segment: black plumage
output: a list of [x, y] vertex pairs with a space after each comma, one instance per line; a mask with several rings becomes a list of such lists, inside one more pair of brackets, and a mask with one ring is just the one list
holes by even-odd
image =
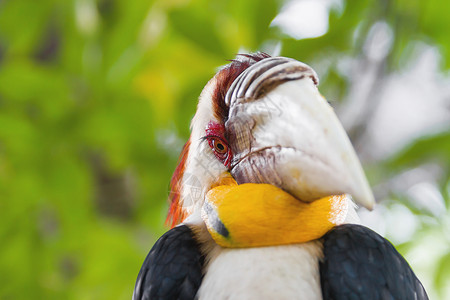
[[422, 285], [406, 261], [397, 251], [391, 243], [370, 229], [360, 225], [346, 224], [334, 228], [323, 237], [323, 251], [324, 257], [320, 264], [320, 276], [323, 298], [325, 300], [351, 300], [355, 299], [374, 300], [382, 299], [403, 300], [422, 300], [429, 299]]
[[204, 262], [204, 258], [199, 249], [199, 245], [195, 239], [192, 231], [187, 225], [182, 225], [174, 228], [167, 232], [157, 241], [148, 254], [144, 262], [138, 275], [133, 295], [133, 300], [169, 300], [176, 299], [183, 300], [194, 299], [199, 288], [203, 277], [202, 270]]
[[[370, 300], [424, 300], [428, 299], [426, 292], [406, 261], [396, 250], [391, 243], [373, 231], [360, 225], [346, 224], [334, 228], [323, 237], [323, 258], [320, 264], [320, 276], [323, 300], [355, 300], [359, 299]], [[195, 299], [203, 277], [204, 258], [192, 231], [188, 226], [182, 225], [172, 229], [163, 235], [155, 244], [145, 259], [138, 276], [132, 300], [144, 300], [148, 299], [163, 300], [179, 299], [186, 300]]]

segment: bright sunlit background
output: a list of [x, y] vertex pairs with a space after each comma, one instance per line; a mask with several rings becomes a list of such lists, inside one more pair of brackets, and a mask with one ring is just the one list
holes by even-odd
[[163, 226], [167, 208], [168, 184], [182, 146], [189, 134], [189, 123], [195, 111], [198, 94], [217, 69], [238, 53], [259, 51], [296, 58], [312, 66], [320, 76], [320, 90], [332, 104], [350, 136], [361, 159], [379, 204], [373, 212], [361, 211], [362, 222], [387, 237], [408, 260], [425, 286], [431, 299], [450, 299], [450, 72], [450, 3], [443, 0], [394, 0], [390, 1], [346, 0], [233, 0], [229, 1], [141, 0], [0, 0], [0, 299], [130, 299], [139, 268], [152, 244], [167, 228]]

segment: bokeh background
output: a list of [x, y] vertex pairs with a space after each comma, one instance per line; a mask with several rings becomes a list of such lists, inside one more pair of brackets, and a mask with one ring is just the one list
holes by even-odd
[[189, 133], [189, 123], [195, 111], [197, 98], [202, 88], [220, 66], [239, 53], [259, 51], [296, 58], [311, 65], [319, 74], [321, 91], [333, 105], [349, 134], [363, 163], [379, 204], [374, 212], [361, 211], [362, 221], [391, 240], [409, 261], [433, 299], [450, 299], [450, 213], [449, 209], [450, 117], [450, 2], [442, 0], [373, 0], [266, 0], [197, 1], [173, 0], [0, 0], [0, 299], [130, 299], [136, 276], [145, 256], [156, 239], [167, 229], [164, 225], [170, 176], [176, 165], [179, 152]]

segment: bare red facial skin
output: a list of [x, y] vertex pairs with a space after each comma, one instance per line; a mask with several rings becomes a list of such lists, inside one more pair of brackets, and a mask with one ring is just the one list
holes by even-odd
[[228, 168], [230, 168], [231, 164], [232, 155], [231, 150], [225, 137], [225, 129], [224, 125], [210, 121], [212, 122], [209, 122], [205, 131], [206, 133], [205, 139], [207, 140], [209, 145], [213, 151], [215, 156], [219, 160]]

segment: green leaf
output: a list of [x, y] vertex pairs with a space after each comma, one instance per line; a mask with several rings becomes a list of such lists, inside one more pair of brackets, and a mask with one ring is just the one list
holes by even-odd
[[215, 21], [212, 14], [206, 10], [177, 9], [170, 12], [168, 16], [171, 24], [176, 31], [200, 47], [207, 51], [220, 56], [227, 57], [226, 48], [223, 44], [221, 39], [217, 33]]
[[439, 163], [444, 167], [448, 169], [450, 166], [450, 130], [448, 131], [444, 131], [436, 134], [420, 137], [405, 147], [392, 157], [387, 160], [386, 164], [388, 168], [398, 169], [412, 166], [428, 162], [434, 162]]
[[450, 252], [442, 257], [437, 265], [437, 269], [435, 278], [434, 283], [436, 287], [437, 291], [441, 291], [440, 296], [443, 297], [442, 293], [446, 287], [447, 287], [450, 280]]

